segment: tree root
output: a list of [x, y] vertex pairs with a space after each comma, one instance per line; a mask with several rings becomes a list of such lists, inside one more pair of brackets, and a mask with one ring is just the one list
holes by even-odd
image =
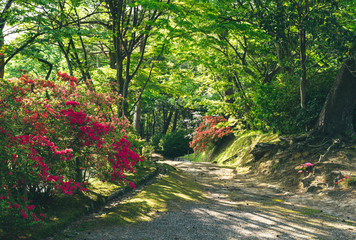
[[323, 162], [326, 158], [328, 154], [329, 154], [331, 150], [341, 143], [341, 140], [339, 139], [334, 139], [331, 145], [329, 146], [324, 154], [320, 155], [318, 162], [319, 164], [319, 162]]

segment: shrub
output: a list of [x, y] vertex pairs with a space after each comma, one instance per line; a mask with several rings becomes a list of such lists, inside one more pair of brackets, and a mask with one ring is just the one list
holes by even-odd
[[189, 149], [189, 143], [190, 139], [187, 134], [186, 131], [181, 130], [177, 130], [179, 131], [172, 132], [166, 135], [161, 139], [160, 144], [162, 147], [162, 152], [163, 156], [172, 158], [184, 155], [188, 153]]
[[345, 176], [345, 177], [341, 179], [337, 182], [334, 184], [338, 184], [340, 186], [345, 188], [350, 187], [356, 186], [356, 177]]
[[190, 143], [190, 147], [192, 147], [195, 153], [196, 152], [201, 152], [205, 151], [208, 147], [214, 145], [217, 141], [225, 136], [232, 134], [232, 131], [230, 127], [222, 126], [219, 127], [218, 124], [221, 123], [228, 122], [225, 118], [217, 116], [218, 117], [207, 116], [202, 118], [204, 119], [203, 120], [195, 131], [193, 136], [193, 140]]
[[160, 142], [161, 140], [165, 135], [161, 133], [160, 133], [153, 135], [151, 139], [151, 144], [154, 148], [154, 150], [158, 153], [162, 152], [162, 147], [161, 149]]
[[78, 191], [86, 191], [85, 182], [89, 175], [113, 181], [125, 181], [125, 172], [133, 171], [136, 163], [143, 160], [136, 152], [130, 141], [127, 139], [129, 122], [116, 117], [112, 109], [117, 108], [119, 100], [113, 92], [104, 94], [80, 87], [76, 78], [63, 73], [58, 73], [58, 82], [47, 81], [39, 79], [31, 79], [24, 75], [20, 79], [0, 80], [0, 153], [0, 225], [15, 217], [15, 222], [26, 224], [31, 224], [44, 220], [45, 216], [38, 212], [34, 200], [40, 196], [54, 196], [58, 194], [66, 194], [71, 195]]
[[142, 150], [142, 154], [145, 158], [149, 160], [152, 155], [153, 154], [155, 150], [153, 145], [147, 144], [144, 146], [143, 146]]

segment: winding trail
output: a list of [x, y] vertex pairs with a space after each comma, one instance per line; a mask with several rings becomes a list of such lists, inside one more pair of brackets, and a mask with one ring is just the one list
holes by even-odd
[[203, 186], [206, 202], [173, 203], [176, 207], [164, 213], [159, 213], [157, 217], [150, 221], [146, 222], [101, 228], [88, 230], [67, 236], [67, 239], [94, 239], [98, 240], [121, 239], [192, 239], [196, 240], [261, 239], [343, 239], [347, 240], [356, 239], [356, 216], [355, 209], [346, 205], [337, 208], [334, 202], [334, 207], [326, 201], [324, 196], [323, 201], [319, 200], [313, 194], [291, 194], [280, 189], [278, 185], [257, 181], [256, 176], [238, 174], [233, 169], [221, 168], [214, 164], [171, 161], [163, 161], [189, 175], [197, 182]]

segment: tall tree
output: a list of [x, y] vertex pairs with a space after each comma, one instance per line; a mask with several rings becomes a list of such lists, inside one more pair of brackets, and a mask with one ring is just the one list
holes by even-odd
[[314, 130], [318, 133], [334, 136], [332, 135], [344, 135], [346, 134], [351, 135], [355, 133], [353, 122], [354, 113], [356, 105], [356, 63], [355, 59], [351, 58], [344, 61], [344, 62], [328, 95], [318, 119], [317, 123]]
[[128, 95], [130, 83], [139, 70], [144, 59], [148, 39], [154, 29], [158, 19], [163, 13], [165, 9], [165, 5], [171, 1], [169, 0], [156, 0], [152, 1], [146, 0], [135, 1], [127, 0], [105, 0], [108, 6], [112, 23], [112, 34], [114, 49], [114, 54], [117, 74], [116, 75], [117, 81], [119, 85], [119, 93], [123, 98], [122, 105], [121, 116], [127, 116], [128, 112], [128, 104], [126, 99]]
[[[11, 6], [14, 2], [14, 0], [7, 0], [3, 6], [0, 6], [4, 8], [3, 9], [0, 16], [0, 49], [3, 49], [4, 45], [4, 30], [7, 20], [10, 16], [10, 10]], [[3, 52], [0, 57], [0, 79], [4, 77], [4, 66], [5, 64]], [[3, 4], [3, 2], [0, 3]]]

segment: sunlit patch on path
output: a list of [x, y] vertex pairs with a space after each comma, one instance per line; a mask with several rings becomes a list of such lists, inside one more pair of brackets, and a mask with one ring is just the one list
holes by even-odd
[[[182, 171], [162, 178], [152, 185], [145, 188], [133, 198], [120, 203], [103, 216], [97, 215], [97, 217], [90, 220], [90, 227], [81, 232], [68, 232], [67, 238], [78, 239], [198, 239], [328, 239], [356, 239], [356, 225], [354, 221], [341, 219], [304, 205], [289, 201], [285, 193], [269, 183], [258, 182], [250, 176], [238, 174], [233, 169], [221, 168], [209, 163], [197, 163], [164, 161]], [[138, 210], [133, 213], [124, 213], [130, 210], [132, 206]]]

